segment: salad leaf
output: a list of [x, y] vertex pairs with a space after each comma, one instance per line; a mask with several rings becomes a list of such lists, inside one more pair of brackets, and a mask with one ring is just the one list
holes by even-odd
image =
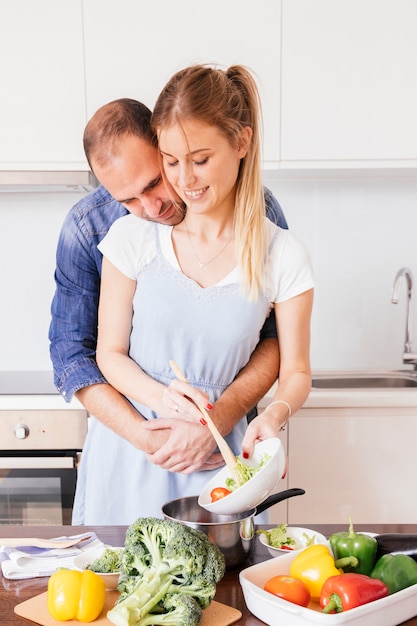
[[244, 463], [240, 457], [236, 456], [236, 471], [240, 480], [237, 483], [233, 477], [228, 477], [225, 482], [227, 490], [233, 491], [247, 482], [268, 462], [271, 458], [269, 454], [265, 453], [260, 458], [259, 464], [256, 466], [250, 466]]
[[281, 524], [271, 529], [265, 530], [258, 530], [257, 533], [266, 535], [269, 545], [276, 548], [280, 548], [286, 546], [293, 548], [296, 544], [295, 540], [287, 535], [287, 524]]

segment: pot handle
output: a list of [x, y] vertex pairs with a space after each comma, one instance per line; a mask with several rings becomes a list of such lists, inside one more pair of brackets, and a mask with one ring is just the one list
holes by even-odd
[[259, 505], [256, 507], [256, 511], [255, 516], [263, 512], [275, 504], [294, 496], [304, 495], [306, 490], [299, 488], [291, 488], [270, 496]]

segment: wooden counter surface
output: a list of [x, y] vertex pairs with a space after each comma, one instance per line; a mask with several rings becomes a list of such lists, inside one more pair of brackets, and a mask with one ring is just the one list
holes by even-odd
[[[1, 576], [0, 583], [0, 626], [27, 626], [32, 623], [15, 615], [14, 607], [18, 604], [41, 593], [46, 591], [48, 578], [39, 578], [14, 581], [8, 580]], [[31, 526], [24, 526], [0, 525], [0, 537], [28, 537], [51, 538], [61, 536], [68, 536], [89, 531], [95, 532], [100, 540], [110, 545], [124, 545], [126, 526], [113, 527], [101, 526], [94, 527], [50, 526], [37, 527]], [[227, 571], [224, 578], [217, 586], [216, 600], [225, 604], [239, 609], [242, 613], [242, 619], [238, 621], [238, 626], [262, 626], [263, 623], [250, 613], [246, 607], [238, 578], [239, 568]], [[355, 525], [355, 531], [366, 531], [380, 533], [394, 532], [409, 533], [417, 533], [417, 524], [409, 525], [399, 525], [387, 524], [385, 525]], [[255, 549], [251, 557], [241, 568], [263, 561], [271, 557], [259, 541], [255, 541], [254, 545]], [[310, 525], [309, 527], [329, 537], [332, 533], [347, 530], [347, 526], [333, 525]], [[417, 617], [403, 623], [409, 626], [417, 626]]]

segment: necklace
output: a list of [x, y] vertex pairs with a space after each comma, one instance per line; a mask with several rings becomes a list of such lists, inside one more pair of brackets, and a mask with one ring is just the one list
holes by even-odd
[[221, 249], [212, 258], [205, 262], [202, 262], [199, 258], [194, 247], [188, 227], [187, 223], [185, 221], [185, 227], [187, 232], [188, 238], [190, 245], [198, 264], [200, 270], [212, 262], [222, 254], [233, 239], [233, 235]]

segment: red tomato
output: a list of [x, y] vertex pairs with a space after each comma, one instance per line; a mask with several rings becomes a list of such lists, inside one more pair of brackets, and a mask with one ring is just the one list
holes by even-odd
[[306, 607], [310, 601], [310, 593], [306, 585], [302, 580], [286, 575], [278, 575], [273, 577], [266, 582], [264, 586], [265, 590], [279, 597], [296, 604]]
[[222, 498], [223, 498], [231, 493], [231, 491], [223, 487], [215, 487], [210, 493], [212, 503], [213, 502], [214, 502]]

